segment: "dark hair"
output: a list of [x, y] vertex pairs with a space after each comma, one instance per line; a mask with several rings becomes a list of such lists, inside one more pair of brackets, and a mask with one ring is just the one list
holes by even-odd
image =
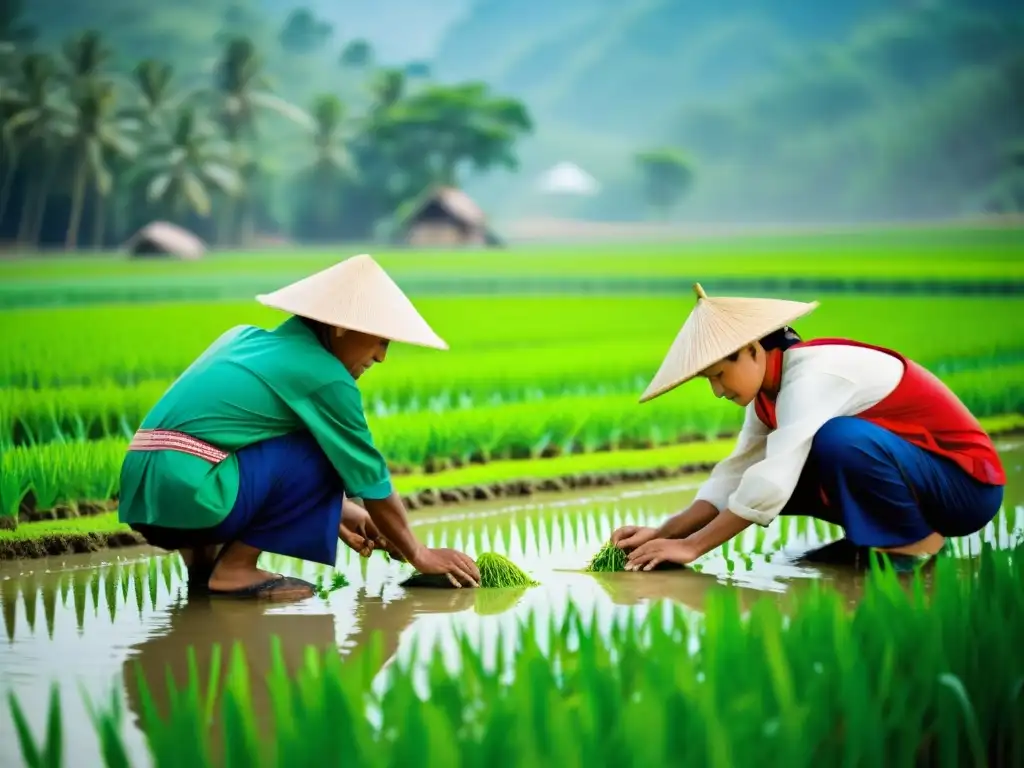
[[801, 341], [801, 338], [797, 332], [788, 326], [782, 328], [771, 333], [759, 340], [762, 347], [767, 351], [775, 349], [785, 350]]
[[324, 323], [310, 318], [300, 316], [300, 320], [309, 328], [327, 351], [331, 351], [331, 327]]
[[[788, 325], [767, 335], [759, 340], [760, 344], [765, 351], [770, 351], [776, 349], [783, 351], [796, 344], [802, 340], [798, 333]], [[739, 356], [739, 350], [726, 358], [729, 362], [735, 362]]]

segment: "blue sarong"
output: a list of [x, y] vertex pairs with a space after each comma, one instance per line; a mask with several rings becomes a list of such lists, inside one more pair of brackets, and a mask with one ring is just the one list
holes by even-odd
[[1004, 487], [980, 483], [950, 460], [927, 451], [875, 424], [855, 417], [839, 417], [826, 422], [815, 435], [809, 457], [797, 486], [782, 514], [811, 516], [841, 525], [850, 543], [865, 547], [897, 547], [917, 542], [936, 532], [946, 537], [970, 535], [984, 528], [997, 514], [1003, 501]]
[[310, 432], [299, 431], [253, 444], [238, 451], [239, 487], [235, 504], [230, 512], [217, 526], [203, 529], [174, 529], [145, 525], [133, 525], [151, 544], [169, 550], [228, 543], [238, 541], [262, 551], [333, 566], [336, 561], [344, 488], [340, 477]]

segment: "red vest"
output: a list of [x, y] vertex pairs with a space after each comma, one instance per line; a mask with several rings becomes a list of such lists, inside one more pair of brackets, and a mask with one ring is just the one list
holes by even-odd
[[[928, 370], [892, 350], [846, 339], [822, 338], [796, 344], [789, 349], [828, 345], [858, 346], [886, 353], [899, 359], [904, 364], [904, 373], [897, 387], [880, 402], [856, 415], [888, 430], [923, 449], [951, 459], [978, 481], [992, 485], [1006, 485], [1006, 476], [1000, 458], [992, 441], [977, 420], [949, 388]], [[775, 399], [781, 382], [783, 355], [782, 350], [771, 350], [768, 354], [765, 384], [755, 400], [755, 411], [760, 420], [770, 429], [776, 429]]]

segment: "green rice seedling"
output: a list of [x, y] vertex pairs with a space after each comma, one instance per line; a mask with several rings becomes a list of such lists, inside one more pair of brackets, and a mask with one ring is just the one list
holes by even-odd
[[[609, 541], [605, 543], [584, 569], [585, 572], [600, 573], [610, 573], [625, 572], [625, 568], [628, 561], [628, 554], [622, 549]], [[652, 570], [675, 570], [685, 567], [674, 563], [661, 562]]]
[[[450, 297], [428, 300], [424, 306], [452, 344], [452, 358], [442, 370], [426, 365], [420, 350], [403, 350], [389, 360], [387, 376], [372, 377], [360, 385], [372, 407], [407, 409], [413, 403], [442, 403], [456, 409], [467, 395], [476, 407], [494, 397], [523, 400], [530, 391], [563, 395], [587, 381], [586, 393], [636, 392], [651, 375], [682, 317], [678, 297], [644, 296], [611, 296], [599, 299], [562, 296], [541, 297]], [[152, 380], [157, 391], [169, 385], [213, 339], [230, 327], [246, 322], [268, 327], [281, 320], [279, 314], [253, 303], [181, 303], [149, 307], [141, 316], [135, 308], [117, 305], [0, 312], [6, 342], [0, 352], [0, 387], [25, 390], [53, 387], [112, 385], [133, 388]], [[856, 335], [868, 341], [893, 346], [940, 372], [969, 360], [1020, 352], [1024, 330], [1020, 298], [940, 298], [830, 297], [798, 329], [806, 335]], [[81, 423], [87, 431], [113, 428], [106, 407]], [[122, 408], [130, 410], [140, 407], [148, 396], [126, 395]], [[515, 366], [507, 366], [509, 346], [522, 350]], [[1005, 320], [995, 326], [985, 321], [994, 314]], [[41, 335], [53, 341], [44, 348], [35, 342]], [[485, 318], [484, 322], [465, 324], [466, 316]], [[550, 329], [558, 327], [558, 339], [553, 341]]]
[[[476, 557], [476, 563], [480, 572], [480, 589], [505, 589], [539, 585], [528, 574], [503, 555], [491, 552], [486, 552]], [[400, 586], [407, 587], [456, 588], [446, 575], [424, 574], [417, 572], [402, 582]]]
[[63, 748], [63, 736], [62, 713], [60, 707], [60, 692], [58, 684], [54, 682], [50, 687], [50, 693], [46, 729], [43, 742], [38, 745], [32, 734], [28, 721], [14, 695], [9, 697], [9, 704], [17, 735], [22, 758], [25, 764], [31, 768], [39, 768], [64, 765], [65, 755]]
[[538, 584], [524, 571], [503, 555], [491, 552], [480, 554], [476, 560], [481, 576], [481, 587], [488, 588], [509, 588], [534, 586]]
[[627, 563], [628, 556], [626, 552], [616, 545], [609, 541], [603, 545], [596, 555], [590, 561], [585, 570], [589, 572], [605, 573], [618, 572], [623, 572]]
[[349, 582], [345, 575], [339, 571], [335, 571], [332, 575], [329, 587], [325, 587], [323, 574], [318, 574], [314, 583], [314, 594], [326, 600], [331, 593], [345, 587], [349, 586]]

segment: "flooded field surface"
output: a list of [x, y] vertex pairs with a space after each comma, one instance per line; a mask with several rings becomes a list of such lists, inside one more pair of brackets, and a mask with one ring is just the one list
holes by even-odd
[[[253, 704], [260, 717], [270, 717], [271, 707], [263, 680], [271, 665], [271, 637], [278, 637], [286, 664], [299, 665], [307, 647], [337, 648], [343, 656], [367, 647], [378, 632], [380, 669], [397, 660], [414, 662], [440, 647], [453, 661], [466, 637], [490, 654], [528, 617], [546, 626], [548, 618], [560, 619], [571, 606], [604, 628], [642, 616], [663, 600], [699, 614], [710, 594], [725, 591], [735, 593], [744, 607], [761, 598], [785, 600], [788, 595], [824, 583], [856, 602], [864, 576], [843, 568], [797, 564], [798, 554], [839, 537], [839, 529], [803, 518], [782, 518], [767, 529], [750, 528], [737, 545], [706, 555], [693, 569], [647, 574], [588, 574], [583, 569], [617, 526], [630, 523], [654, 525], [687, 505], [701, 479], [676, 480], [510, 503], [506, 500], [433, 513], [414, 513], [411, 521], [418, 536], [430, 546], [454, 546], [474, 555], [490, 551], [503, 553], [530, 573], [540, 586], [516, 590], [435, 590], [400, 586], [412, 569], [377, 554], [365, 561], [342, 546], [338, 566], [349, 584], [327, 595], [295, 603], [273, 604], [187, 597], [181, 559], [146, 548], [0, 564], [0, 678], [20, 698], [34, 732], [43, 731], [51, 682], [71, 682], [95, 703], [121, 698], [127, 744], [138, 764], [146, 764], [145, 745], [138, 727], [141, 705], [133, 670], [142, 670], [156, 703], [166, 698], [166, 670], [181, 684], [194, 672], [203, 679], [224, 674], [231, 645], [241, 642], [246, 648]], [[1009, 482], [1003, 511], [982, 533], [955, 541], [953, 556], [967, 560], [985, 541], [1004, 548], [1024, 534], [1024, 447], [1003, 445]], [[83, 696], [64, 696], [65, 755], [96, 754], [97, 740]], [[264, 555], [262, 567], [331, 584], [332, 569]], [[0, 722], [0, 765], [21, 765], [13, 724], [7, 712]], [[224, 652], [219, 664], [213, 649], [217, 644]], [[194, 670], [186, 652], [194, 647]]]

